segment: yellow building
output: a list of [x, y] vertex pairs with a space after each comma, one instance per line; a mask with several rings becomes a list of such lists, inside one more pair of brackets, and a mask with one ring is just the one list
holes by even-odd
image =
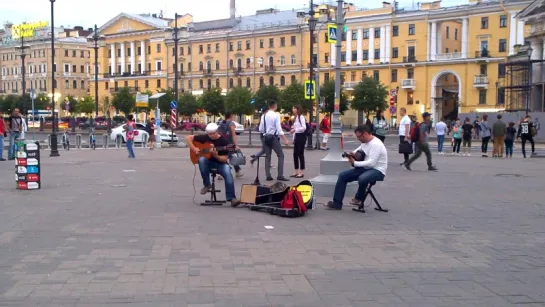
[[[40, 26], [27, 33], [22, 42], [17, 30], [20, 25], [15, 26], [7, 24], [2, 35], [2, 42], [0, 46], [0, 70], [1, 74], [0, 89], [0, 95], [19, 95], [23, 94], [21, 51], [25, 56], [25, 65], [26, 93], [33, 89], [38, 93], [50, 93], [52, 88], [51, 81], [52, 66], [51, 61], [51, 39], [49, 34], [51, 30], [47, 22], [35, 23]], [[67, 96], [82, 97], [88, 93], [90, 73], [90, 52], [87, 45], [86, 37], [90, 32], [80, 27], [69, 29], [60, 27], [56, 29], [55, 47], [56, 51], [55, 70], [55, 92], [60, 93], [59, 100], [63, 99]]]
[[[334, 77], [334, 65], [337, 55], [342, 61], [342, 80], [345, 90], [349, 92], [365, 75], [377, 78], [391, 90], [397, 90], [397, 107], [394, 113], [386, 112], [386, 117], [394, 119], [400, 107], [406, 107], [410, 115], [426, 111], [433, 112], [435, 121], [442, 116], [455, 117], [458, 113], [487, 111], [504, 108], [496, 102], [496, 83], [498, 79], [498, 64], [514, 51], [514, 46], [525, 42], [524, 37], [528, 30], [516, 16], [530, 1], [475, 2], [455, 7], [442, 8], [440, 2], [421, 3], [417, 10], [399, 10], [384, 2], [382, 8], [366, 10], [349, 5], [345, 5], [347, 29], [341, 55], [336, 54], [335, 49], [325, 42], [326, 26], [318, 24], [314, 41], [314, 59], [318, 65], [320, 82]], [[191, 15], [180, 16], [178, 20], [180, 41], [178, 53], [179, 89], [199, 94], [208, 88], [219, 87], [226, 91], [235, 86], [246, 86], [255, 91], [261, 86], [272, 84], [282, 88], [294, 81], [301, 82], [308, 78], [311, 57], [308, 49], [310, 38], [305, 18], [297, 11], [262, 10], [251, 16], [235, 16], [235, 0], [230, 0], [230, 18], [205, 22], [193, 22]], [[105, 46], [99, 50], [100, 77], [99, 88], [101, 96], [115, 93], [121, 87], [130, 87], [134, 92], [172, 87], [174, 78], [173, 20], [154, 15], [133, 15], [121, 13], [98, 30], [105, 38]], [[342, 119], [345, 124], [356, 124], [356, 112], [348, 111]], [[331, 11], [332, 7], [316, 7], [316, 11], [323, 14]]]

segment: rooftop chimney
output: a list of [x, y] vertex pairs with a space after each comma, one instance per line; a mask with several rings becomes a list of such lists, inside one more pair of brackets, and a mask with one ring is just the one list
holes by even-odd
[[231, 19], [235, 19], [236, 9], [235, 0], [230, 0], [230, 17]]

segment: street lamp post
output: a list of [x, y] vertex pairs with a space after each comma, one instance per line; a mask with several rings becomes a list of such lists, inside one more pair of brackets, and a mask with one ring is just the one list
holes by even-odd
[[31, 47], [25, 46], [24, 43], [24, 32], [22, 28], [18, 31], [21, 33], [19, 33], [21, 41], [21, 45], [15, 48], [20, 50], [21, 63], [22, 87], [22, 96], [21, 103], [20, 107], [23, 115], [25, 115], [27, 112], [25, 97], [26, 91], [26, 72], [25, 61], [26, 55], [25, 50]]
[[55, 64], [55, 39], [54, 16], [54, 6], [55, 0], [49, 0], [51, 4], [51, 77], [52, 95], [51, 100], [52, 98], [52, 115], [53, 121], [52, 126], [50, 156], [52, 157], [56, 157], [60, 156], [58, 149], [57, 138], [57, 132], [58, 128], [57, 126], [55, 98], [55, 68], [54, 70]]
[[[98, 33], [98, 29], [96, 23], [94, 26], [94, 31], [93, 36], [89, 39], [95, 43], [92, 47], [94, 50], [94, 58], [95, 60], [94, 65], [94, 69], [95, 75], [94, 73], [95, 89], [95, 121], [98, 116], [99, 108], [98, 82], [98, 52], [100, 47], [101, 47], [99, 43], [100, 42], [104, 41], [104, 36], [99, 36]], [[135, 52], [133, 51], [131, 50], [131, 52]]]
[[[313, 0], [310, 0], [310, 5], [308, 15], [309, 13], [309, 20], [308, 20], [310, 36], [310, 60], [309, 75], [309, 79], [311, 82], [314, 81], [314, 67], [315, 63], [314, 58], [314, 33], [316, 26], [317, 20], [314, 15], [315, 15], [314, 6]], [[314, 90], [314, 97], [311, 97], [311, 107], [309, 111], [309, 121], [312, 121], [313, 115], [313, 111], [314, 99], [316, 99], [316, 90]], [[312, 143], [312, 136], [309, 136], [308, 139], [307, 150], [311, 150], [314, 149]], [[318, 133], [317, 131], [314, 133]], [[315, 128], [318, 129], [318, 127]]]
[[[179, 43], [178, 32], [179, 30], [177, 20], [178, 22], [178, 15], [179, 14], [175, 13], [175, 18], [174, 37], [173, 36], [174, 44], [174, 95], [176, 103], [178, 103], [178, 48], [178, 41]], [[178, 124], [179, 113], [178, 110], [179, 109], [177, 106], [176, 111], [175, 125], [171, 125], [171, 142], [173, 145], [174, 130]]]
[[533, 50], [529, 45], [527, 50], [528, 62], [528, 88], [526, 96], [526, 103], [525, 108], [526, 116], [528, 116], [529, 112], [531, 97], [533, 81], [532, 78], [533, 78], [532, 73], [533, 67], [532, 54]]

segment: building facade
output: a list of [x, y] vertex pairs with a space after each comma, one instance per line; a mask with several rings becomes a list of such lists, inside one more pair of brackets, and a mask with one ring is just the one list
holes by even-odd
[[[55, 53], [55, 62], [52, 68], [51, 59], [51, 44], [50, 29], [46, 23], [40, 23], [39, 26], [22, 38], [16, 32], [17, 26], [6, 24], [2, 38], [2, 42], [0, 46], [0, 95], [23, 95], [22, 64], [22, 53], [25, 58], [25, 75], [26, 93], [33, 89], [38, 93], [50, 93], [53, 85], [56, 92], [60, 93], [59, 100], [63, 99], [67, 96], [82, 97], [88, 93], [89, 85], [89, 79], [91, 75], [89, 58], [90, 54], [86, 37], [90, 32], [78, 26], [72, 29], [56, 28]], [[51, 70], [55, 70], [55, 82], [51, 85]]]
[[[282, 88], [294, 82], [303, 82], [308, 76], [311, 61], [316, 64], [320, 82], [334, 78], [334, 64], [338, 55], [342, 59], [342, 84], [348, 93], [365, 76], [377, 78], [393, 93], [396, 103], [384, 114], [394, 122], [400, 107], [406, 107], [409, 113], [417, 115], [425, 111], [433, 112], [435, 121], [441, 116], [454, 117], [463, 112], [486, 112], [505, 109], [497, 100], [498, 65], [515, 52], [515, 45], [524, 44], [529, 28], [516, 16], [530, 1], [475, 2], [455, 7], [441, 7], [441, 1], [423, 3], [415, 10], [403, 10], [384, 2], [382, 8], [367, 10], [359, 9], [349, 4], [345, 5], [346, 31], [343, 35], [342, 53], [337, 55], [333, 46], [326, 43], [326, 19], [321, 18], [312, 41], [315, 52], [312, 56], [308, 50], [311, 42], [306, 19], [299, 11], [262, 10], [251, 16], [236, 16], [234, 0], [230, 0], [230, 18], [205, 22], [193, 22], [191, 15], [180, 16], [177, 21], [179, 46], [175, 53], [173, 35], [174, 20], [157, 15], [142, 15], [120, 14], [99, 29], [99, 34], [105, 37], [105, 46], [99, 49], [99, 96], [114, 95], [121, 87], [128, 87], [134, 92], [155, 91], [173, 86], [174, 74], [174, 53], [178, 56], [179, 89], [199, 94], [212, 87], [221, 87], [225, 93], [234, 86], [245, 86], [255, 91], [262, 85], [275, 85]], [[334, 17], [334, 7], [316, 6], [317, 15]], [[344, 124], [356, 124], [356, 112], [348, 110], [343, 117]]]

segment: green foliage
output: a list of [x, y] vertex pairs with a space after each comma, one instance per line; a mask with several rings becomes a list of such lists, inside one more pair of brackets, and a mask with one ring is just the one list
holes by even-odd
[[185, 92], [180, 96], [178, 104], [178, 112], [183, 116], [191, 117], [192, 115], [197, 113], [199, 108], [199, 104], [196, 97], [190, 92]]
[[127, 115], [134, 109], [135, 105], [135, 96], [130, 93], [129, 88], [124, 87], [124, 88], [119, 89], [119, 90], [115, 95], [112, 101], [112, 105], [116, 108], [118, 112], [121, 112]]
[[68, 95], [60, 104], [60, 106], [62, 110], [66, 110], [66, 104], [69, 103], [68, 108], [69, 108], [68, 111], [71, 115], [72, 114], [78, 111], [78, 107], [79, 103], [75, 97], [71, 95]]
[[209, 114], [213, 116], [218, 116], [224, 113], [225, 111], [224, 98], [221, 94], [221, 88], [213, 88], [207, 91], [206, 91], [200, 96], [199, 101], [200, 106]]
[[277, 101], [279, 100], [280, 94], [280, 90], [274, 85], [267, 85], [269, 86], [264, 86], [258, 89], [254, 96], [255, 100], [254, 107], [255, 110], [259, 111], [268, 106], [268, 102], [272, 100]]
[[378, 110], [384, 110], [387, 108], [387, 104], [386, 100], [388, 95], [388, 89], [378, 81], [373, 78], [367, 77], [358, 83], [354, 89], [353, 94], [353, 99], [351, 103], [351, 109], [361, 111], [365, 113], [366, 118], [368, 118], [370, 113], [374, 113]]
[[293, 106], [297, 105], [301, 106], [303, 114], [307, 114], [313, 105], [312, 101], [305, 99], [304, 94], [304, 85], [296, 82], [290, 85], [281, 91], [280, 95], [279, 106], [279, 110], [284, 113], [291, 113]]
[[103, 103], [99, 104], [99, 110], [108, 117], [110, 114], [110, 109], [112, 105], [109, 96], [103, 96], [101, 100], [101, 102]]
[[[160, 112], [163, 113], [170, 114], [171, 108], [170, 109], [170, 104], [175, 98], [175, 94], [173, 89], [171, 88], [167, 88], [169, 89], [159, 89], [158, 88], [157, 93], [164, 93], [166, 94], [159, 98], [159, 104]], [[155, 107], [155, 99], [153, 103]]]
[[78, 103], [78, 112], [83, 113], [88, 115], [94, 113], [95, 109], [95, 103], [93, 97], [92, 97], [88, 95], [84, 97], [81, 102]]
[[[320, 96], [325, 98], [324, 108], [320, 110], [323, 113], [327, 113], [331, 114], [334, 112], [335, 94], [335, 79], [330, 79], [329, 81], [325, 81], [320, 88]], [[341, 85], [341, 93], [339, 111], [342, 115], [348, 108], [348, 101], [346, 96]]]
[[254, 109], [251, 103], [252, 96], [252, 92], [248, 88], [244, 87], [240, 87], [236, 87], [231, 89], [227, 94], [225, 98], [225, 110], [238, 115], [243, 115], [241, 114], [250, 115], [254, 113]]
[[0, 97], [0, 112], [8, 114], [11, 113], [14, 107], [17, 103], [17, 96], [13, 95], [10, 95], [6, 96]]
[[34, 102], [34, 109], [37, 110], [45, 110], [48, 108], [46, 107], [51, 107], [51, 99], [44, 93], [38, 93]]

